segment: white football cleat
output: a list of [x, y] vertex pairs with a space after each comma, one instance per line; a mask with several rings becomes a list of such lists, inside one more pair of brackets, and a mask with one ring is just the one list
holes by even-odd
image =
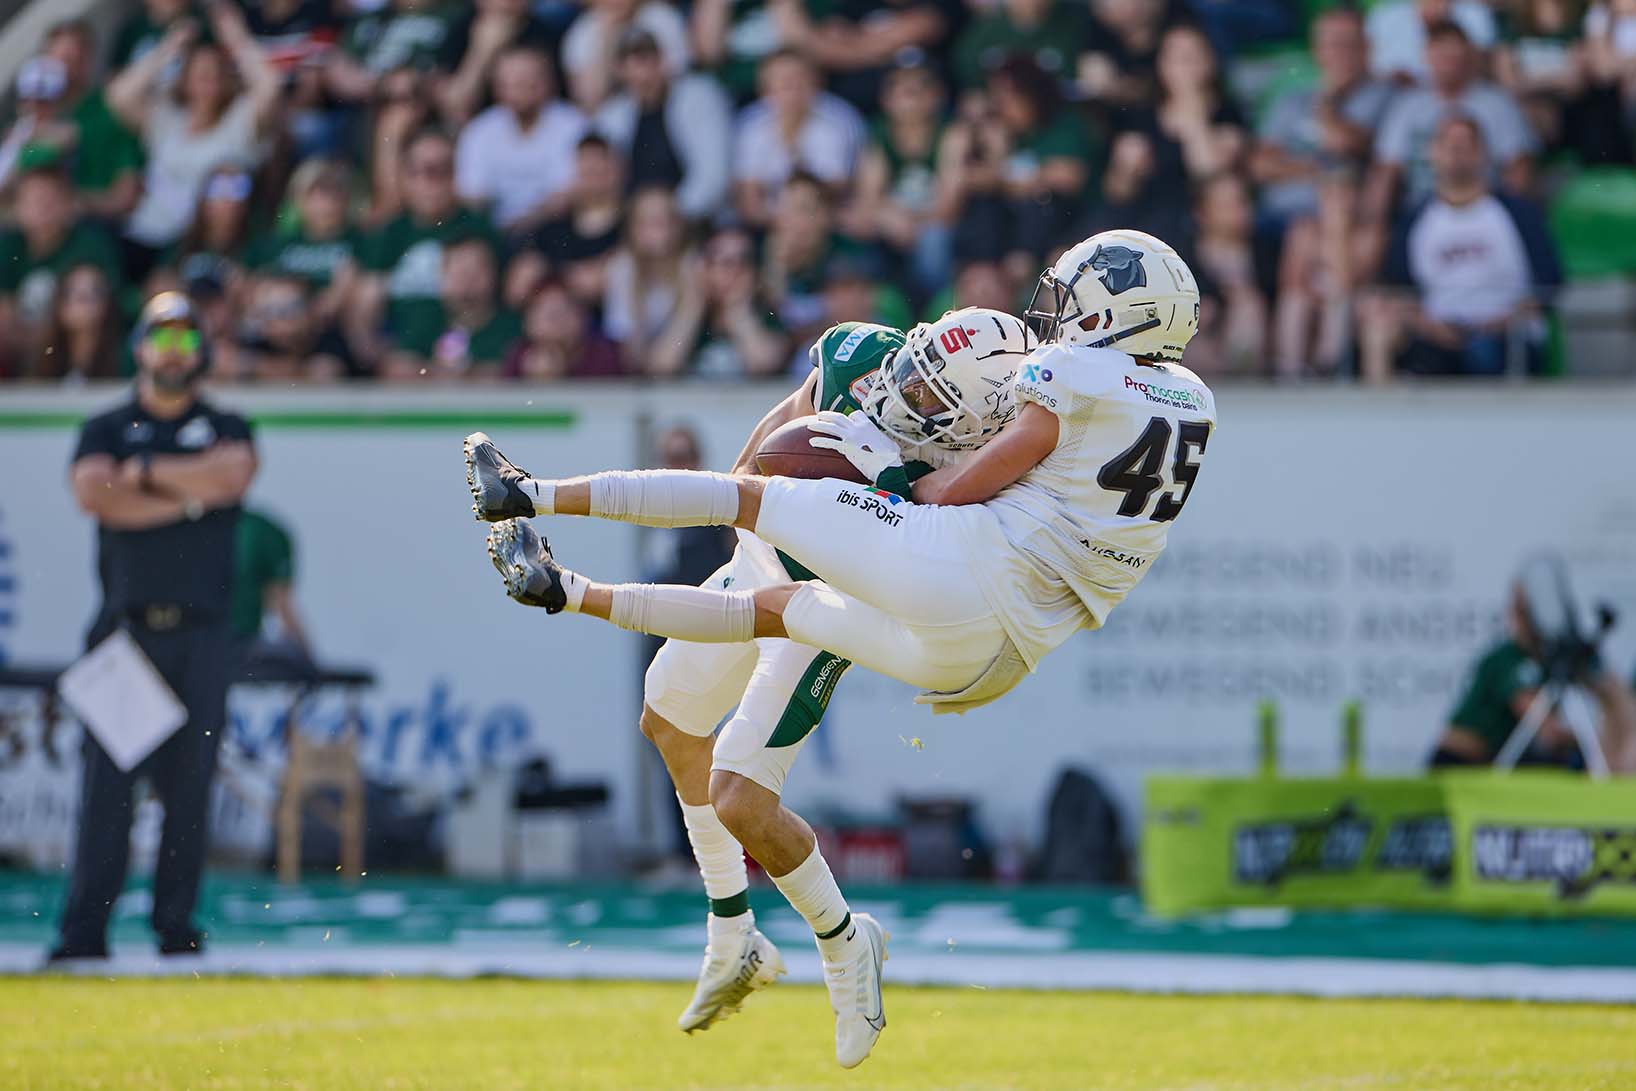
[[707, 1029], [718, 1021], [740, 1010], [744, 999], [752, 992], [771, 984], [787, 972], [783, 960], [775, 945], [751, 924], [743, 928], [722, 930], [710, 938], [696, 989], [690, 1004], [678, 1019], [678, 1028], [687, 1033]]
[[865, 1060], [886, 1024], [882, 994], [882, 964], [885, 960], [887, 935], [876, 920], [867, 914], [853, 913], [851, 927], [857, 930], [859, 949], [848, 962], [835, 964], [825, 961], [824, 968], [826, 983], [836, 1018], [836, 1058], [841, 1067], [853, 1068]]

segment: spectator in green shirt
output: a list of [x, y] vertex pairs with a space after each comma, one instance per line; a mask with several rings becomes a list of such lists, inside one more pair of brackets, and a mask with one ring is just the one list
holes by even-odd
[[[110, 60], [111, 68], [117, 71], [135, 63], [154, 50], [175, 23], [193, 11], [192, 0], [143, 0], [140, 9], [130, 15], [115, 36], [112, 56]], [[179, 64], [162, 81], [168, 86], [180, 72]]]
[[427, 129], [415, 134], [403, 147], [401, 161], [404, 211], [359, 241], [360, 278], [349, 310], [348, 337], [355, 350], [365, 359], [375, 360], [387, 349], [381, 332], [389, 329], [400, 336], [442, 327], [443, 316], [441, 300], [444, 243], [454, 239], [477, 237], [497, 239], [486, 216], [459, 203], [454, 186], [454, 150], [452, 140], [439, 130]]
[[970, 22], [955, 43], [953, 58], [955, 78], [961, 88], [982, 88], [989, 72], [999, 67], [1011, 54], [1027, 54], [1045, 71], [1062, 82], [1073, 78], [1078, 56], [1087, 43], [1087, 19], [1082, 0], [1004, 0]]
[[44, 53], [62, 64], [66, 78], [65, 111], [73, 130], [71, 173], [81, 209], [87, 214], [110, 222], [122, 221], [136, 206], [140, 198], [145, 158], [139, 137], [114, 116], [95, 78], [96, 35], [85, 19], [71, 19], [55, 25], [47, 32]]
[[[1507, 609], [1508, 638], [1487, 650], [1480, 658], [1429, 760], [1434, 767], [1490, 764], [1522, 720], [1544, 683], [1541, 640], [1531, 621], [1521, 584], [1513, 587]], [[1615, 673], [1598, 667], [1592, 676], [1579, 681], [1600, 707], [1602, 746], [1614, 772], [1636, 772], [1636, 696]], [[1521, 758], [1522, 763], [1582, 768], [1584, 760], [1570, 726], [1554, 712], [1545, 719], [1529, 750]]]
[[15, 191], [15, 227], [0, 232], [0, 351], [11, 352], [35, 339], [48, 315], [60, 275], [76, 264], [94, 264], [115, 275], [118, 268], [118, 254], [114, 243], [103, 230], [75, 218], [71, 182], [60, 165], [31, 166], [26, 161]]
[[292, 645], [304, 655], [311, 655], [305, 626], [296, 607], [293, 596], [294, 554], [292, 538], [285, 528], [265, 513], [248, 507], [240, 512], [235, 539], [235, 568], [230, 607], [230, 623], [235, 634], [250, 642], [263, 637], [266, 620], [269, 616], [276, 622], [278, 642]]
[[315, 301], [324, 322], [333, 321], [341, 312], [355, 281], [355, 262], [361, 238], [351, 222], [352, 189], [349, 170], [339, 162], [311, 159], [296, 170], [287, 189], [286, 222], [251, 242], [245, 262], [252, 273], [299, 277], [316, 295]]
[[469, 377], [497, 378], [508, 354], [523, 335], [518, 314], [499, 305], [497, 255], [495, 245], [481, 234], [448, 241], [441, 248], [441, 295], [435, 320], [396, 331], [396, 348], [387, 356], [383, 376], [392, 380], [441, 379]]

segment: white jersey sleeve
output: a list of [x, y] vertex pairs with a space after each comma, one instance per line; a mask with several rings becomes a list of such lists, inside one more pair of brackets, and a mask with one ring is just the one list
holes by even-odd
[[1029, 355], [1013, 381], [1016, 400], [1041, 405], [1060, 419], [1057, 447], [1021, 480], [988, 502], [1014, 552], [1005, 565], [983, 575], [994, 602], [1018, 647], [1030, 663], [1080, 628], [1100, 626], [1113, 607], [1142, 579], [1166, 544], [1168, 527], [1180, 514], [1197, 479], [1216, 421], [1212, 391], [1191, 371], [1178, 365], [1147, 365], [1117, 350], [1050, 344]]

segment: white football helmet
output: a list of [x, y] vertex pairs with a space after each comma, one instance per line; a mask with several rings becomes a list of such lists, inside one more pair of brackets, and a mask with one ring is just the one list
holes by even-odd
[[1069, 248], [1055, 264], [1043, 272], [1024, 317], [1041, 342], [1058, 341], [1090, 347], [1112, 347], [1135, 356], [1176, 363], [1199, 326], [1199, 290], [1190, 269], [1172, 247], [1155, 237], [1135, 230], [1120, 229], [1099, 233]]
[[973, 450], [982, 446], [1016, 415], [1011, 383], [1021, 362], [1036, 344], [1024, 322], [1013, 316], [997, 310], [973, 307], [945, 313], [937, 322], [919, 324], [909, 331], [905, 345], [881, 369], [879, 379], [864, 408], [870, 418], [904, 447], [930, 444], [949, 450]]

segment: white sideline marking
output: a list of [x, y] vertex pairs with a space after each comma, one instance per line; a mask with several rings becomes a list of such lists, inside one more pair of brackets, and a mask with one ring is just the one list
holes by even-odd
[[[1283, 994], [1325, 997], [1434, 997], [1616, 1003], [1636, 1003], [1636, 969], [1508, 964], [1478, 965], [1398, 960], [1133, 953], [969, 954], [958, 951], [937, 954], [909, 951], [894, 955], [887, 969], [891, 983], [909, 984], [1201, 994]], [[596, 946], [589, 947], [376, 945], [310, 949], [281, 946], [213, 948], [203, 956], [161, 959], [149, 949], [124, 946], [107, 962], [82, 964], [69, 972], [84, 976], [118, 977], [211, 976], [419, 976], [457, 978], [498, 975], [528, 978], [691, 981], [697, 976], [698, 954]], [[27, 974], [39, 971], [45, 951], [32, 945], [0, 944], [0, 974]], [[813, 983], [821, 980], [817, 959], [804, 950], [790, 960], [790, 981]]]

